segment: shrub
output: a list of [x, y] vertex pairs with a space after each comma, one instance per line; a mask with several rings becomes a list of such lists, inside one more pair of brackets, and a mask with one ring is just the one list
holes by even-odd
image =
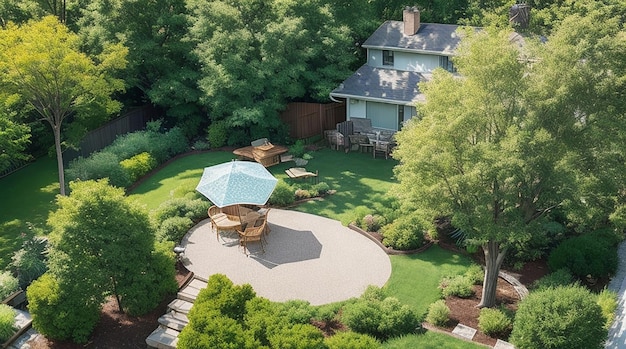
[[9, 271], [0, 272], [0, 300], [4, 300], [6, 298], [10, 295], [19, 290], [19, 282], [18, 278], [14, 277]]
[[532, 288], [536, 290], [541, 290], [552, 287], [553, 288], [560, 286], [566, 286], [571, 284], [574, 282], [574, 278], [571, 272], [566, 268], [561, 268], [549, 274], [544, 276], [533, 283]]
[[295, 324], [295, 325], [283, 327], [269, 336], [269, 341], [272, 348], [314, 349], [325, 349], [323, 333], [317, 328], [309, 324]]
[[320, 306], [315, 310], [315, 314], [313, 315], [313, 319], [325, 323], [330, 323], [338, 320], [339, 312], [342, 306], [340, 303], [333, 303]]
[[192, 149], [197, 150], [206, 150], [210, 149], [210, 144], [207, 142], [202, 140], [198, 140], [194, 142], [192, 146]]
[[597, 303], [600, 307], [603, 315], [605, 319], [605, 329], [609, 329], [613, 323], [615, 316], [615, 311], [618, 305], [618, 298], [616, 292], [605, 289], [597, 295]]
[[186, 217], [195, 222], [207, 217], [207, 211], [211, 204], [209, 201], [201, 198], [196, 198], [196, 199], [185, 196], [185, 197], [170, 199], [160, 204], [158, 208], [154, 212], [154, 217], [159, 225], [166, 219], [174, 217]]
[[325, 182], [319, 182], [313, 186], [313, 190], [317, 191], [317, 195], [323, 196], [324, 195], [328, 193], [330, 189], [330, 186]]
[[302, 189], [297, 189], [295, 192], [295, 197], [298, 199], [306, 199], [311, 197], [312, 196], [308, 190]]
[[280, 315], [289, 323], [308, 324], [314, 316], [316, 312], [309, 302], [301, 300], [292, 300], [282, 303], [280, 303], [279, 307]]
[[616, 271], [618, 262], [617, 253], [615, 249], [610, 247], [608, 243], [597, 239], [590, 235], [583, 235], [563, 241], [558, 247], [553, 250], [548, 259], [548, 264], [551, 270], [557, 270], [563, 268], [567, 268], [576, 276], [582, 279], [590, 275], [595, 278], [608, 277]]
[[371, 298], [360, 297], [356, 302], [347, 304], [344, 308], [342, 315], [343, 322], [354, 331], [361, 333], [370, 335], [380, 340], [384, 340], [393, 337], [414, 332], [419, 324], [419, 319], [411, 309], [406, 305], [402, 305], [396, 298], [388, 297], [382, 300]]
[[14, 325], [16, 312], [9, 306], [4, 304], [0, 304], [0, 343], [7, 341], [15, 332]]
[[474, 295], [473, 286], [472, 280], [471, 280], [463, 275], [457, 275], [452, 277], [444, 277], [441, 282], [439, 287], [442, 289], [442, 293], [444, 297], [456, 296], [462, 298], [468, 298]]
[[182, 129], [175, 127], [162, 134], [155, 132], [151, 133], [152, 145], [149, 151], [152, 156], [156, 159], [158, 163], [162, 163], [176, 155], [185, 152], [188, 148], [188, 142]]
[[511, 330], [512, 322], [505, 312], [499, 309], [485, 308], [480, 310], [479, 321], [479, 329], [484, 333], [488, 335], [493, 337], [499, 335], [505, 335]]
[[340, 332], [332, 336], [325, 339], [325, 343], [328, 349], [365, 349], [380, 348], [381, 344], [374, 338], [368, 335], [349, 331], [345, 332]]
[[120, 187], [126, 187], [132, 184], [126, 171], [122, 169], [119, 158], [113, 153], [106, 150], [99, 151], [86, 158], [80, 157], [72, 161], [65, 171], [67, 182], [79, 180], [83, 181], [96, 179], [109, 178], [109, 184]]
[[120, 162], [120, 166], [125, 170], [131, 182], [133, 183], [143, 176], [156, 167], [157, 163], [155, 159], [147, 152], [143, 152]]
[[425, 241], [424, 234], [424, 230], [418, 218], [414, 216], [401, 216], [392, 223], [387, 225], [382, 228], [383, 242], [386, 246], [399, 250], [407, 250], [416, 249], [424, 245]]
[[9, 265], [9, 269], [16, 275], [19, 280], [19, 287], [25, 289], [33, 281], [45, 273], [47, 269], [46, 261], [47, 257], [48, 240], [46, 238], [34, 237], [32, 239], [26, 240], [23, 244], [21, 249], [15, 252]]
[[160, 241], [172, 241], [176, 243], [180, 242], [185, 235], [188, 231], [193, 225], [193, 221], [189, 218], [185, 217], [171, 217], [164, 220], [161, 224], [157, 232], [157, 239]]
[[438, 300], [429, 306], [428, 311], [426, 318], [426, 322], [433, 324], [433, 325], [442, 327], [446, 325], [449, 319], [450, 309], [446, 304], [444, 300]]
[[607, 331], [604, 327], [605, 321], [600, 307], [596, 302], [595, 297], [587, 290], [580, 286], [566, 286], [531, 292], [525, 299], [520, 302], [509, 341], [519, 349], [550, 348], [589, 349], [604, 349], [604, 341], [607, 336]]
[[[176, 348], [181, 349], [211, 349], [215, 348], [228, 349], [234, 349], [247, 348], [246, 343], [247, 339], [244, 331], [242, 325], [235, 320], [221, 314], [215, 309], [208, 309], [203, 312], [198, 312], [195, 318], [190, 320], [188, 324], [183, 329], [178, 336], [178, 342]], [[196, 309], [195, 304], [192, 310]]]
[[305, 154], [306, 150], [305, 148], [305, 144], [303, 140], [297, 140], [294, 144], [289, 147], [289, 153], [293, 155], [296, 158], [302, 158]]
[[282, 206], [287, 206], [293, 203], [295, 199], [294, 190], [290, 185], [283, 181], [279, 181], [276, 186], [273, 192], [268, 201], [271, 205]]
[[483, 269], [480, 265], [476, 264], [471, 264], [467, 270], [464, 274], [465, 277], [474, 285], [479, 285], [483, 283], [484, 279], [484, 274], [485, 274]]
[[27, 296], [29, 303], [29, 310], [32, 316], [33, 326], [38, 332], [51, 339], [64, 340], [72, 340], [77, 343], [85, 343], [100, 317], [100, 305], [95, 297], [84, 290], [83, 285], [78, 284], [60, 285], [51, 274], [46, 273], [32, 283], [27, 290]]
[[249, 284], [239, 285], [235, 285], [224, 274], [212, 274], [209, 278], [206, 288], [202, 289], [199, 293], [192, 309], [189, 314], [190, 320], [199, 314], [213, 309], [219, 311], [219, 313], [227, 317], [238, 321], [242, 321], [246, 312], [246, 302], [254, 298], [255, 294], [252, 288]]
[[145, 264], [145, 270], [134, 278], [132, 283], [128, 284], [118, 285], [118, 291], [124, 311], [132, 316], [137, 316], [145, 314], [155, 308], [163, 299], [168, 294], [172, 294], [176, 292], [178, 288], [178, 284], [176, 280], [175, 257], [173, 251], [174, 243], [170, 242], [155, 243], [155, 247], [150, 258], [150, 262]]
[[377, 215], [367, 214], [369, 215], [364, 216], [359, 226], [363, 229], [370, 232], [377, 232], [381, 227], [381, 226], [385, 224], [385, 220], [383, 216]]
[[150, 136], [155, 132], [158, 132], [158, 127], [156, 131], [138, 131], [118, 136], [112, 144], [105, 148], [107, 152], [115, 154], [117, 158], [121, 160], [130, 158], [142, 152], [149, 152], [152, 148], [154, 144], [154, 137]]
[[214, 122], [208, 127], [207, 132], [207, 140], [210, 145], [213, 149], [218, 148], [225, 146], [227, 142], [228, 138], [228, 134], [229, 128], [227, 122], [222, 120], [223, 121], [218, 121]]

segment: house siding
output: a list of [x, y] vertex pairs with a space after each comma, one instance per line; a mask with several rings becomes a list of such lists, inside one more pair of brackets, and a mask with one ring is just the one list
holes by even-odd
[[379, 68], [391, 68], [404, 71], [411, 71], [423, 73], [432, 73], [433, 70], [440, 66], [440, 56], [437, 55], [413, 53], [398, 51], [394, 51], [394, 66], [383, 65], [383, 50], [379, 49], [368, 49], [368, 65]]

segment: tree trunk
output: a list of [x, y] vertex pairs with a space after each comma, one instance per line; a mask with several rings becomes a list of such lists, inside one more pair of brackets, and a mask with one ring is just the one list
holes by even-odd
[[63, 157], [61, 146], [61, 142], [60, 125], [56, 126], [53, 125], [53, 129], [55, 146], [57, 160], [58, 172], [60, 188], [60, 195], [64, 196], [66, 195], [65, 188], [64, 170]]
[[506, 253], [506, 248], [502, 249], [500, 247], [500, 243], [494, 241], [490, 241], [482, 246], [486, 264], [482, 295], [480, 304], [478, 304], [477, 308], [491, 307], [495, 306], [496, 300], [496, 294], [499, 271], [500, 269]]

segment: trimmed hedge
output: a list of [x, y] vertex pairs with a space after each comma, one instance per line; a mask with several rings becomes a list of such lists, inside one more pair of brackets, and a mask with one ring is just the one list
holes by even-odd
[[563, 268], [567, 268], [576, 276], [583, 279], [589, 275], [595, 278], [599, 278], [608, 277], [614, 274], [617, 269], [618, 261], [617, 252], [611, 242], [597, 238], [593, 235], [582, 235], [564, 241], [552, 251], [548, 259], [548, 264], [551, 270], [555, 271]]
[[437, 300], [437, 301], [429, 305], [428, 312], [425, 320], [430, 323], [436, 326], [442, 327], [446, 325], [449, 319], [450, 311], [449, 307], [446, 304], [444, 300]]

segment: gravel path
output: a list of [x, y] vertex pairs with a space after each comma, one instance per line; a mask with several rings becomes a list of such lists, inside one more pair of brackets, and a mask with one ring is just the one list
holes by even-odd
[[616, 311], [616, 317], [613, 324], [609, 330], [608, 339], [605, 346], [606, 349], [626, 349], [626, 241], [622, 241], [618, 248], [618, 255], [619, 259], [618, 270], [616, 274], [610, 282], [607, 288], [618, 293], [618, 307]]

